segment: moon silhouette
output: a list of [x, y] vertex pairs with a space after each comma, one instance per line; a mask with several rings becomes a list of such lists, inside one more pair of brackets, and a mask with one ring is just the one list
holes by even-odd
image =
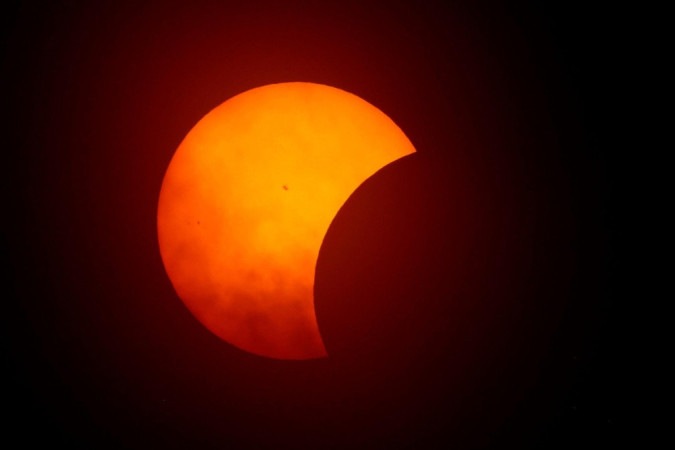
[[313, 286], [318, 253], [328, 227], [342, 205], [359, 185], [384, 166], [416, 150], [400, 128], [379, 109], [354, 94], [329, 86], [305, 82], [290, 82], [262, 86], [236, 95], [211, 111], [192, 128], [175, 152], [163, 179], [158, 203], [157, 224], [160, 253], [168, 276], [177, 294], [194, 316], [210, 331], [225, 341], [245, 351], [262, 356], [281, 359], [308, 359], [326, 356], [314, 311]]

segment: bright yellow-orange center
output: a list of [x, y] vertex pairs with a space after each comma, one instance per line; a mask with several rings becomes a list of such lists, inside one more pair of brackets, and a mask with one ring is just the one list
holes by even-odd
[[203, 325], [222, 339], [244, 350], [263, 356], [287, 359], [304, 359], [324, 356], [325, 352], [314, 315], [313, 298], [314, 268], [323, 238], [334, 216], [356, 187], [385, 165], [414, 151], [412, 144], [391, 119], [369, 103], [345, 91], [319, 84], [295, 82], [269, 85], [247, 91], [228, 100], [210, 112], [190, 131], [173, 156], [162, 185], [158, 208], [158, 234], [161, 255], [168, 275], [179, 297]]

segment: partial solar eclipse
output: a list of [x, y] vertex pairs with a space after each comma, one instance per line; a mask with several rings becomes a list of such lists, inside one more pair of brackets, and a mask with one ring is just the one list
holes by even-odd
[[313, 287], [316, 261], [326, 231], [340, 208], [358, 186], [384, 166], [416, 150], [399, 127], [379, 109], [355, 95], [330, 86], [305, 82], [290, 82], [262, 86], [236, 95], [211, 111], [192, 128], [175, 152], [163, 179], [158, 203], [157, 224], [160, 253], [168, 276], [178, 296], [197, 319], [210, 331], [225, 341], [245, 351], [262, 356], [281, 359], [308, 359], [326, 356], [314, 311]]

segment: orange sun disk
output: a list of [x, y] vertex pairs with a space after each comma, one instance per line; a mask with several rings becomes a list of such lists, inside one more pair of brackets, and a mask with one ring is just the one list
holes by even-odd
[[414, 147], [396, 124], [378, 109], [353, 94], [332, 87], [311, 83], [295, 82], [269, 85], [249, 90], [226, 101], [206, 115], [187, 135], [176, 151], [165, 174], [159, 198], [157, 221], [160, 251], [166, 271], [178, 295], [193, 314], [211, 332], [240, 349], [263, 356], [284, 359], [308, 359], [327, 355], [315, 319], [313, 295], [315, 265], [323, 238], [337, 211], [359, 185], [383, 166], [414, 151]]

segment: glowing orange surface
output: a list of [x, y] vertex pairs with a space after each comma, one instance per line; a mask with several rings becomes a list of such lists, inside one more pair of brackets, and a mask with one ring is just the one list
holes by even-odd
[[198, 320], [217, 336], [241, 349], [263, 356], [286, 359], [304, 359], [326, 356], [315, 318], [313, 300], [313, 288], [315, 265], [323, 238], [334, 216], [356, 187], [383, 166], [415, 150], [403, 132], [381, 111], [358, 97], [339, 89], [317, 84], [296, 82], [268, 85], [239, 94], [214, 109], [196, 124], [177, 149], [163, 180], [158, 207], [158, 233], [161, 255], [168, 275], [178, 295]]

